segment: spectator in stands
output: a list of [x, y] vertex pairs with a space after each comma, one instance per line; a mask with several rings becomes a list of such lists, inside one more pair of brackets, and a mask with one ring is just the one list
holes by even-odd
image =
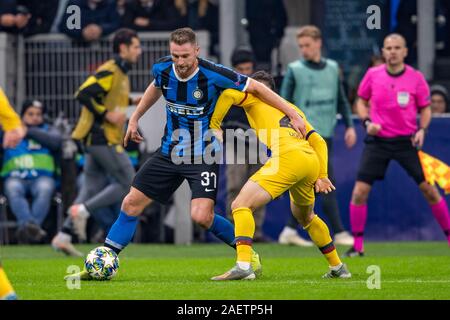
[[117, 5], [116, 9], [118, 14], [120, 18], [120, 27], [124, 27], [125, 23], [124, 19], [125, 17], [127, 0], [117, 0], [116, 6]]
[[77, 40], [83, 40], [88, 42], [97, 41], [102, 37], [110, 34], [117, 30], [120, 26], [120, 17], [117, 11], [115, 1], [111, 0], [70, 0], [67, 5], [67, 7], [74, 5], [78, 6], [80, 8], [81, 20], [81, 29], [69, 29], [67, 22], [70, 16], [70, 14], [65, 11], [59, 25], [59, 29], [60, 31]]
[[430, 88], [431, 96], [431, 108], [432, 114], [438, 114], [449, 113], [450, 111], [448, 103], [449, 101], [449, 97], [447, 89], [444, 86], [440, 85], [434, 85]]
[[220, 53], [218, 45], [219, 43], [219, 0], [175, 0], [175, 5], [178, 9], [181, 15], [187, 17], [187, 26], [195, 30], [208, 30], [210, 37], [210, 55], [218, 57]]
[[[39, 101], [24, 101], [21, 113], [22, 121], [27, 128], [27, 133], [24, 139], [14, 148], [5, 148], [1, 175], [4, 180], [4, 191], [8, 199], [12, 212], [17, 218], [19, 226], [17, 234], [20, 243], [40, 242], [46, 233], [41, 226], [49, 212], [52, 196], [55, 190], [55, 174], [56, 170], [55, 159], [60, 150], [62, 141], [58, 131], [54, 129], [44, 122], [44, 107]], [[27, 199], [27, 195], [31, 195], [31, 206]]]
[[258, 69], [271, 70], [271, 58], [272, 50], [278, 47], [284, 34], [284, 29], [287, 24], [287, 17], [285, 8], [283, 1], [275, 0], [246, 0], [246, 15], [248, 22], [248, 28], [251, 45], [255, 54], [257, 64], [256, 67]]
[[22, 5], [19, 6], [16, 0], [2, 0], [0, 3], [0, 31], [3, 31], [11, 33], [21, 33], [25, 30], [31, 19], [31, 15], [28, 8]]
[[21, 4], [27, 8], [30, 14], [30, 19], [23, 32], [25, 36], [29, 36], [37, 34], [45, 33], [49, 33], [53, 22], [56, 16], [58, 5], [59, 0], [48, 0], [44, 1], [26, 0], [18, 0], [17, 2]]
[[185, 18], [181, 16], [179, 11], [174, 4], [174, 0], [132, 0], [125, 5], [125, 12], [123, 18], [124, 26], [139, 31], [167, 31], [179, 28], [185, 26]]

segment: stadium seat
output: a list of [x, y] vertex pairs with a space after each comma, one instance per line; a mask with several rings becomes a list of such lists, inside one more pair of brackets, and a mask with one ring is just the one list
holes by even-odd
[[[10, 229], [18, 229], [18, 224], [14, 217], [8, 212], [8, 199], [2, 194], [0, 194], [0, 245], [5, 245], [10, 244]], [[61, 195], [59, 192], [55, 192], [55, 193], [52, 199], [52, 205], [49, 213], [46, 219], [47, 221], [49, 216], [54, 217], [54, 213], [52, 211], [56, 212], [56, 230], [60, 230], [62, 226], [64, 219], [63, 203]], [[45, 220], [44, 223], [45, 226]]]

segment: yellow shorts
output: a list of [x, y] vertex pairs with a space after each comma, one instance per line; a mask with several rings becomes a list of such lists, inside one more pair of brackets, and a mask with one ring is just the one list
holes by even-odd
[[319, 162], [317, 156], [314, 151], [304, 150], [292, 150], [269, 159], [263, 167], [258, 170], [255, 174], [250, 177], [251, 180], [257, 183], [271, 195], [273, 199], [277, 198], [287, 190], [289, 190], [291, 200], [299, 206], [313, 205], [315, 200], [314, 185], [319, 175]]

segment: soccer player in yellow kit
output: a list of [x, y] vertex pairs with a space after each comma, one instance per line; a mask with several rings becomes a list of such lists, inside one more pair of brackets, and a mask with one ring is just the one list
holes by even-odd
[[[314, 213], [315, 191], [329, 193], [335, 188], [327, 176], [327, 146], [323, 139], [306, 120], [305, 115], [293, 105], [291, 106], [305, 119], [307, 133], [304, 138], [290, 127], [289, 120], [285, 115], [276, 109], [268, 106], [263, 102], [251, 94], [227, 88], [220, 96], [209, 126], [214, 130], [216, 136], [221, 140], [222, 134], [220, 127], [222, 120], [232, 105], [240, 106], [244, 108], [251, 127], [256, 130], [259, 139], [271, 150], [272, 154], [268, 162], [249, 179], [232, 204], [232, 213], [235, 225], [235, 241], [237, 248], [237, 262], [235, 266], [224, 274], [212, 278], [212, 280], [228, 280], [255, 279], [255, 274], [250, 265], [252, 248], [252, 240], [255, 228], [255, 224], [252, 212], [257, 208], [268, 203], [289, 189], [292, 213], [307, 232], [328, 261], [330, 269], [323, 277], [328, 278], [350, 278], [351, 274], [341, 261], [331, 238], [327, 225]], [[274, 88], [274, 82], [272, 77], [264, 71], [258, 71], [252, 78], [265, 84], [269, 87]]]
[[[3, 133], [3, 140], [2, 144], [3, 148], [11, 148], [16, 146], [22, 139], [25, 135], [26, 132], [21, 123], [20, 118], [14, 111], [14, 110], [10, 105], [8, 100], [2, 89], [0, 87], [0, 123]], [[0, 262], [0, 300], [6, 299], [9, 300], [15, 299], [17, 298], [12, 286], [7, 277]]]

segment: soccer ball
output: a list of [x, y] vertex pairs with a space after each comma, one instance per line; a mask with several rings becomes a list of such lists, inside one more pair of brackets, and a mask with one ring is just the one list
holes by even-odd
[[118, 271], [119, 265], [119, 259], [116, 253], [111, 249], [107, 247], [102, 246], [94, 249], [87, 255], [85, 262], [85, 268], [89, 274], [91, 276], [95, 279], [100, 280], [108, 280], [114, 277]]

